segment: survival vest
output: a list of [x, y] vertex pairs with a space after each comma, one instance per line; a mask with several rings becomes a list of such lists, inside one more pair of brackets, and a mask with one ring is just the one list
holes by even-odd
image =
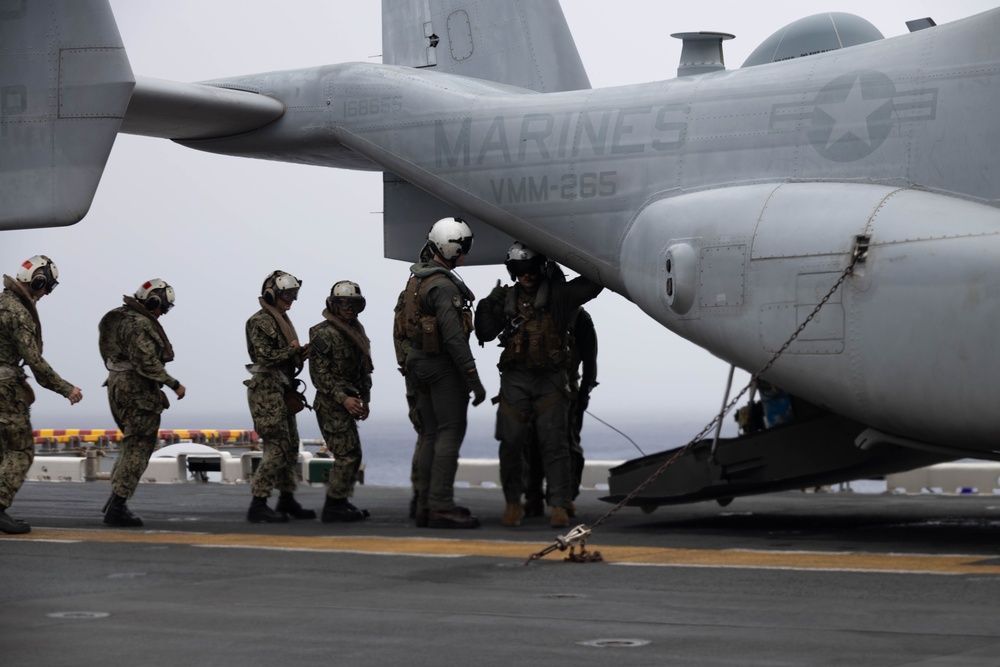
[[[503, 370], [515, 364], [525, 369], [537, 369], [541, 368], [566, 369], [569, 362], [568, 335], [566, 330], [557, 326], [555, 318], [550, 309], [536, 307], [536, 298], [526, 299], [519, 290], [512, 289], [508, 292], [505, 310], [509, 316], [505, 344], [498, 366]], [[519, 294], [522, 298], [516, 299]]]
[[[413, 348], [420, 350], [429, 355], [440, 354], [443, 344], [435, 314], [425, 312], [422, 305], [428, 291], [437, 279], [448, 277], [443, 273], [433, 273], [421, 279], [415, 275], [411, 275], [404, 289], [398, 297], [394, 317], [393, 336], [396, 341], [408, 341]], [[473, 329], [471, 308], [466, 304], [460, 311], [461, 324], [466, 336], [470, 335]], [[401, 362], [397, 350], [397, 361]]]

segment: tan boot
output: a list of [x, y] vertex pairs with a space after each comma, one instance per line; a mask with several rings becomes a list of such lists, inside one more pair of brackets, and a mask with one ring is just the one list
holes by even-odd
[[552, 507], [550, 526], [554, 528], [560, 528], [567, 527], [569, 523], [569, 518], [567, 510], [564, 507]]
[[509, 527], [515, 527], [521, 525], [521, 520], [524, 514], [524, 506], [520, 503], [507, 503], [505, 509], [502, 519], [502, 525]]

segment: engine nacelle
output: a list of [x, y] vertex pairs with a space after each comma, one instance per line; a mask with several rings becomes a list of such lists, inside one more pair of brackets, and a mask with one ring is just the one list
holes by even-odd
[[725, 360], [751, 372], [759, 370], [791, 337], [841, 277], [860, 237], [870, 244], [865, 258], [804, 329], [767, 374], [769, 380], [815, 404], [876, 428], [921, 441], [993, 449], [1000, 433], [1000, 414], [992, 407], [1000, 402], [1000, 358], [996, 331], [1000, 331], [1000, 209], [950, 196], [888, 186], [823, 182], [740, 186], [654, 200], [637, 215], [622, 244], [622, 276], [630, 299], [668, 328]]

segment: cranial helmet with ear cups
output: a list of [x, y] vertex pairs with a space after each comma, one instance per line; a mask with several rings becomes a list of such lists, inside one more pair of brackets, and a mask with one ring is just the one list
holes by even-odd
[[16, 277], [18, 281], [29, 286], [31, 290], [37, 292], [43, 289], [49, 294], [58, 283], [58, 270], [54, 262], [44, 255], [36, 255], [23, 262], [18, 271]]
[[135, 292], [135, 298], [145, 306], [148, 311], [155, 311], [158, 307], [162, 307], [162, 313], [165, 314], [175, 305], [175, 293], [173, 288], [163, 280], [158, 278], [154, 278], [143, 283]]
[[427, 240], [433, 251], [445, 261], [454, 262], [459, 256], [468, 254], [473, 244], [474, 235], [468, 224], [460, 218], [454, 217], [439, 219], [430, 229]]
[[283, 271], [275, 270], [266, 278], [262, 286], [261, 295], [269, 305], [274, 305], [278, 299], [285, 301], [290, 303], [298, 298], [298, 291], [302, 283], [292, 275]]
[[517, 280], [518, 276], [528, 273], [536, 275], [542, 273], [547, 259], [545, 256], [519, 242], [515, 242], [509, 249], [505, 263], [512, 280]]
[[333, 312], [337, 302], [344, 299], [343, 306], [354, 305], [356, 313], [360, 313], [365, 309], [366, 301], [362, 294], [360, 286], [355, 282], [343, 280], [334, 284], [327, 302], [328, 308]]

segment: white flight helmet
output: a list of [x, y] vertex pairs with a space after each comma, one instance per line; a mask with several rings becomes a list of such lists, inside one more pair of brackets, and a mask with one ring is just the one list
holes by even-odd
[[134, 295], [136, 299], [144, 305], [147, 310], [151, 312], [156, 310], [157, 308], [162, 307], [162, 314], [166, 314], [175, 304], [175, 293], [173, 288], [163, 280], [158, 278], [154, 278], [145, 282], [136, 290]]
[[261, 295], [269, 305], [274, 305], [278, 299], [291, 303], [298, 298], [298, 291], [302, 283], [292, 275], [283, 271], [275, 270], [266, 278], [262, 286]]
[[512, 280], [516, 280], [518, 276], [528, 273], [539, 274], [543, 271], [547, 258], [543, 255], [526, 246], [520, 242], [516, 242], [509, 248], [505, 263]]
[[427, 240], [435, 254], [444, 260], [453, 263], [458, 257], [469, 253], [473, 243], [473, 232], [467, 223], [460, 218], [454, 217], [440, 219], [433, 224], [428, 234]]
[[17, 271], [16, 280], [28, 286], [34, 293], [44, 289], [50, 294], [58, 283], [58, 270], [54, 262], [44, 255], [36, 255], [24, 261]]
[[366, 301], [362, 294], [360, 286], [354, 282], [345, 280], [339, 281], [333, 285], [330, 295], [327, 301], [327, 306], [332, 312], [339, 301], [342, 307], [347, 307], [353, 305], [356, 313], [360, 313], [365, 309]]

